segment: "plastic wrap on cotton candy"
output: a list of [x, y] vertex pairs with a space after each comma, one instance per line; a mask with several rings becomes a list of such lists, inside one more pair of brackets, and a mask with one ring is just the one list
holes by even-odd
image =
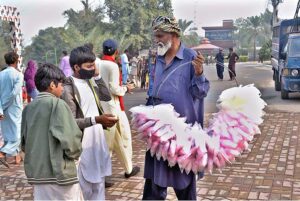
[[232, 163], [244, 150], [248, 150], [249, 143], [253, 138], [255, 134], [260, 134], [260, 130], [258, 126], [262, 123], [264, 114], [263, 109], [267, 104], [261, 99], [259, 90], [252, 85], [236, 87], [225, 90], [219, 97], [217, 106], [220, 112], [214, 114], [207, 129], [202, 129], [198, 122], [193, 125], [185, 123], [186, 118], [179, 115], [171, 104], [162, 104], [155, 106], [139, 106], [131, 108], [132, 116], [132, 127], [138, 131], [140, 139], [144, 140], [147, 144], [147, 150], [150, 150], [152, 156], [158, 159], [168, 161], [170, 168], [178, 164], [182, 172], [184, 171], [188, 174], [192, 170], [195, 174], [205, 169], [212, 173], [213, 168], [223, 169], [228, 164]]

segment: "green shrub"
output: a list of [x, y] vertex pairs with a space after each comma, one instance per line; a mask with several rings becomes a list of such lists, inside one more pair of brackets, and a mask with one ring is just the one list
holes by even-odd
[[241, 55], [240, 57], [239, 55], [239, 60], [237, 61], [242, 62], [247, 62], [248, 60], [248, 56], [245, 56]]

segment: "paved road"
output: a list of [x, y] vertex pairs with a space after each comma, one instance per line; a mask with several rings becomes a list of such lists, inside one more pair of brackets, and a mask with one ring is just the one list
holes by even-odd
[[[198, 199], [208, 199], [212, 200], [219, 199], [227, 199], [232, 200], [241, 199], [266, 200], [271, 199], [280, 200], [300, 200], [300, 147], [299, 126], [300, 120], [299, 105], [300, 97], [297, 93], [292, 100], [281, 101], [279, 93], [274, 91], [273, 87], [271, 67], [254, 64], [238, 64], [237, 68], [238, 80], [242, 85], [255, 83], [261, 91], [263, 97], [269, 105], [265, 118], [265, 122], [261, 125], [262, 135], [256, 136], [251, 145], [252, 151], [243, 153], [239, 159], [234, 163], [226, 167], [221, 174], [215, 170], [212, 175], [206, 175], [204, 179], [197, 182], [197, 191]], [[113, 172], [112, 181], [116, 182], [114, 186], [106, 190], [106, 198], [112, 200], [134, 200], [141, 199], [143, 187], [143, 175], [142, 171], [138, 176], [125, 180], [123, 168], [119, 162], [113, 154]], [[9, 170], [0, 165], [0, 200], [17, 199], [32, 199], [32, 187], [27, 184], [22, 166], [14, 166]], [[206, 114], [206, 122], [210, 117], [212, 112], [216, 112], [215, 103], [221, 91], [227, 88], [234, 86], [234, 82], [226, 81], [217, 81], [214, 66], [206, 66], [205, 71], [207, 76], [211, 82], [211, 89], [205, 102]], [[135, 132], [133, 130], [133, 161], [143, 169], [144, 162], [145, 144], [137, 139]], [[134, 94], [125, 96], [127, 109], [135, 105], [145, 103], [146, 93], [140, 90], [136, 90]], [[169, 188], [169, 194], [167, 198], [171, 200], [175, 199], [174, 192]], [[228, 79], [227, 72], [224, 80]]]

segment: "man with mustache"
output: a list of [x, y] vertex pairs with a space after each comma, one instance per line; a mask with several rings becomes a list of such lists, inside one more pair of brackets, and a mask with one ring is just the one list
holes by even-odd
[[[187, 118], [187, 123], [193, 123], [198, 122], [203, 124], [204, 106], [203, 101], [209, 89], [209, 82], [205, 77], [203, 71], [203, 66], [204, 58], [201, 54], [197, 55], [195, 51], [185, 47], [180, 40], [180, 29], [177, 21], [173, 18], [159, 16], [152, 22], [152, 27], [157, 45], [157, 57], [155, 66], [153, 91], [152, 96], [148, 98], [147, 105], [155, 105], [165, 103], [171, 103], [180, 115]], [[169, 167], [168, 162], [161, 159], [157, 160], [155, 156], [153, 158], [148, 150], [145, 159], [145, 165], [144, 176], [146, 180], [144, 188], [143, 200], [158, 200], [165, 199], [167, 195], [167, 187], [173, 187], [177, 197], [180, 200], [196, 200], [196, 175], [192, 172], [188, 174], [182, 173], [177, 164], [173, 167]]]

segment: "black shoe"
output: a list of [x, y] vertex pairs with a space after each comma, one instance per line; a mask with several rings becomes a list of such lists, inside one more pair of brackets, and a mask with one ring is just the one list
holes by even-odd
[[125, 178], [129, 178], [133, 176], [134, 176], [140, 172], [140, 167], [137, 166], [133, 167], [133, 168], [130, 174], [125, 173]]
[[113, 186], [114, 184], [114, 183], [106, 181], [105, 182], [105, 188], [109, 188]]

